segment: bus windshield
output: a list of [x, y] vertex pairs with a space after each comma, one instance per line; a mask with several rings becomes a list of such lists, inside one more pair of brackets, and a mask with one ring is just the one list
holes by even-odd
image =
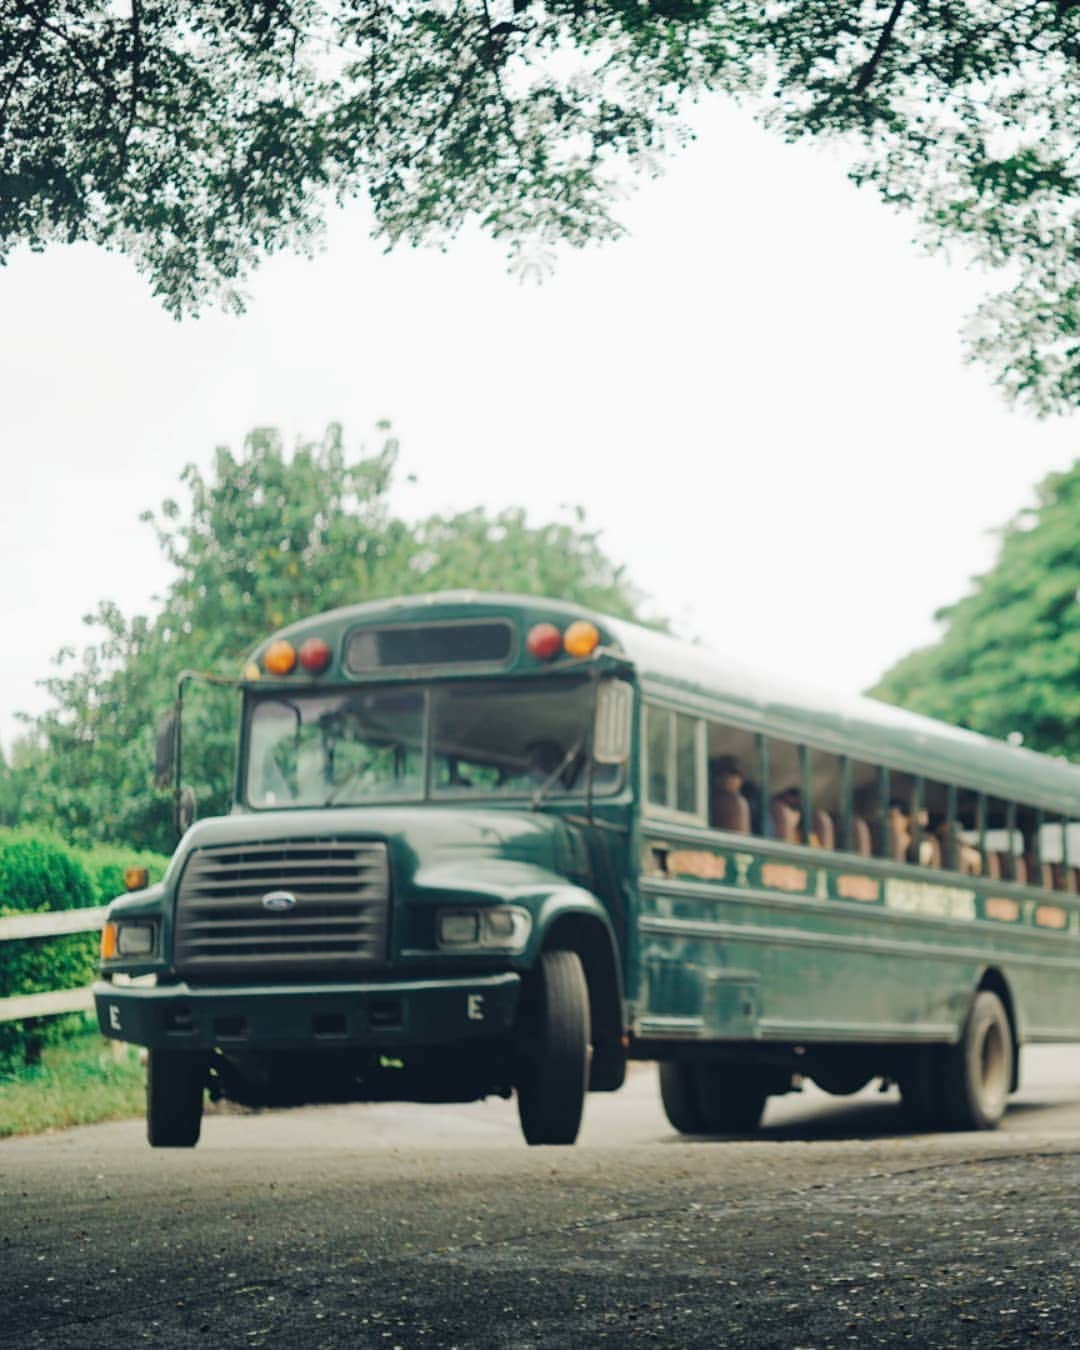
[[[263, 696], [250, 708], [246, 776], [246, 801], [253, 807], [356, 805], [376, 802], [488, 797], [534, 799], [585, 792], [594, 706], [594, 686], [588, 678], [556, 681], [472, 681], [430, 686], [398, 686]], [[600, 793], [618, 786], [619, 765], [593, 764], [592, 791]]]

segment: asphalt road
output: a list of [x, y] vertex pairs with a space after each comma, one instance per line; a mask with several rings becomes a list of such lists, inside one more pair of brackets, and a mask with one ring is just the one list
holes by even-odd
[[771, 1103], [755, 1141], [681, 1139], [661, 1115], [652, 1066], [638, 1066], [621, 1094], [591, 1096], [582, 1140], [574, 1149], [529, 1149], [521, 1143], [512, 1102], [449, 1107], [379, 1105], [209, 1116], [195, 1152], [149, 1151], [141, 1122], [121, 1122], [0, 1144], [0, 1343], [20, 1347], [386, 1347], [565, 1347], [1080, 1346], [1080, 1046], [1028, 1051], [1023, 1086], [998, 1133], [915, 1136], [903, 1133], [894, 1094], [829, 1099], [813, 1090]]

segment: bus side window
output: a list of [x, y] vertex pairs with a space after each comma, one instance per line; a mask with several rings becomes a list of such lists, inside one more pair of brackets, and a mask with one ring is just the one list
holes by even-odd
[[949, 866], [946, 846], [948, 842], [950, 826], [949, 814], [950, 792], [946, 785], [935, 781], [923, 781], [922, 808], [918, 816], [919, 831], [916, 859], [920, 866], [938, 868]]
[[1058, 817], [1043, 822], [1040, 833], [1040, 853], [1044, 870], [1049, 872], [1047, 884], [1053, 889], [1069, 893], [1075, 893], [1076, 879], [1074, 869], [1066, 862], [1068, 841], [1067, 837], [1068, 825], [1067, 817]]
[[1013, 867], [1014, 850], [1011, 846], [1008, 828], [1009, 818], [1009, 804], [1000, 798], [987, 796], [986, 802], [985, 861], [984, 873], [992, 879], [1006, 881], [1015, 880]]
[[950, 837], [948, 829], [943, 842], [945, 853], [945, 865], [954, 867], [964, 875], [979, 876], [983, 871], [983, 859], [979, 847], [979, 793], [961, 788], [956, 795], [956, 817], [951, 824], [952, 846], [956, 851], [951, 856], [946, 846]]
[[1041, 813], [1032, 807], [1017, 807], [1017, 825], [1022, 838], [1022, 861], [1025, 867], [1027, 884], [1045, 888], [1052, 888], [1052, 870], [1048, 863], [1040, 857], [1041, 841]]
[[889, 776], [890, 794], [886, 819], [887, 855], [893, 862], [914, 861], [916, 825], [913, 815], [918, 809], [916, 802], [915, 779], [909, 774], [893, 771]]
[[668, 804], [668, 780], [671, 755], [672, 715], [669, 711], [646, 706], [646, 789], [648, 801], [664, 807]]
[[710, 722], [707, 726], [708, 791], [708, 822], [714, 828], [739, 833], [756, 833], [753, 818], [758, 791], [755, 780], [758, 774], [756, 736], [751, 732]]
[[800, 748], [792, 743], [770, 738], [767, 747], [767, 759], [769, 775], [768, 787], [770, 792], [765, 832], [768, 836], [787, 843], [801, 844], [806, 842], [803, 826], [802, 777], [802, 762]]
[[701, 756], [703, 723], [698, 719], [682, 713], [645, 705], [645, 776], [647, 801], [671, 813], [701, 820], [704, 814], [704, 766]]
[[852, 792], [851, 849], [857, 856], [880, 856], [883, 850], [874, 846], [874, 827], [880, 827], [883, 815], [880, 788], [881, 772], [877, 766], [853, 759], [850, 769]]
[[838, 846], [838, 824], [842, 821], [843, 815], [841, 763], [839, 757], [831, 753], [811, 748], [809, 753], [810, 763], [812, 810], [810, 844], [833, 852]]

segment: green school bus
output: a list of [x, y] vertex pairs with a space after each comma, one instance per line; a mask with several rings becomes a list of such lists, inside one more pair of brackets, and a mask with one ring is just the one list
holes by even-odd
[[830, 1093], [851, 1094], [876, 1077], [895, 1082], [914, 1126], [990, 1129], [1002, 1118], [1026, 1042], [1080, 1040], [1080, 768], [866, 699], [838, 699], [785, 687], [695, 645], [556, 601], [498, 594], [446, 593], [345, 607], [287, 627], [257, 647], [238, 682], [242, 706], [233, 812], [188, 827], [161, 883], [116, 899], [107, 914], [95, 1000], [103, 1034], [148, 1047], [148, 1137], [155, 1147], [196, 1144], [206, 1095], [256, 1105], [383, 1099], [455, 1103], [514, 1093], [529, 1144], [572, 1144], [588, 1092], [618, 1090], [630, 1059], [658, 1060], [664, 1110], [679, 1132], [741, 1134], [758, 1126], [766, 1100], [810, 1078]]

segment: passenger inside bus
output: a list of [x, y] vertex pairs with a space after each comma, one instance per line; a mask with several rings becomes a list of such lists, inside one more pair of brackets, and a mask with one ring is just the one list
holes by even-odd
[[815, 807], [813, 811], [813, 829], [810, 839], [810, 845], [832, 851], [836, 846], [836, 833], [833, 818], [828, 812], [823, 809]]
[[960, 823], [955, 820], [941, 819], [934, 830], [940, 849], [942, 865], [967, 875], [978, 876], [982, 874], [982, 858], [979, 850], [964, 838]]
[[913, 837], [910, 817], [904, 804], [898, 799], [894, 799], [889, 802], [887, 817], [887, 829], [890, 858], [894, 861], [902, 861], [906, 859], [913, 847]]
[[770, 836], [787, 843], [803, 843], [801, 826], [802, 806], [801, 794], [797, 786], [789, 786], [773, 796], [770, 805]]
[[935, 813], [932, 817], [925, 809], [920, 809], [918, 816], [919, 825], [918, 846], [912, 860], [917, 861], [920, 866], [938, 868], [942, 866], [942, 849], [938, 832], [945, 823], [943, 817]]
[[749, 802], [743, 793], [743, 777], [736, 760], [728, 755], [712, 761], [710, 781], [710, 824], [716, 828], [742, 833], [751, 833], [751, 814]]
[[868, 822], [862, 815], [853, 815], [851, 824], [852, 840], [852, 848], [854, 853], [861, 856], [873, 856], [872, 833]]

